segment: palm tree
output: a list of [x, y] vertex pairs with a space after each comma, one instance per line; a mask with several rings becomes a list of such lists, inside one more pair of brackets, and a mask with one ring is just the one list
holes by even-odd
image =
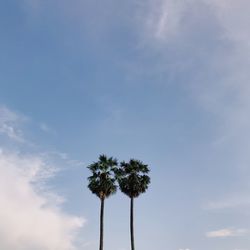
[[103, 250], [103, 238], [104, 212], [104, 202], [106, 198], [115, 193], [117, 189], [116, 180], [115, 176], [114, 175], [114, 171], [117, 165], [118, 164], [116, 159], [111, 157], [109, 158], [105, 155], [100, 155], [98, 161], [91, 164], [88, 167], [92, 173], [92, 175], [88, 178], [89, 182], [88, 187], [94, 195], [95, 194], [99, 198], [101, 202], [100, 219], [100, 237], [99, 250]]
[[148, 166], [142, 163], [141, 161], [133, 159], [130, 159], [129, 163], [123, 162], [120, 163], [120, 167], [116, 169], [116, 177], [118, 181], [119, 185], [121, 191], [130, 198], [130, 223], [131, 245], [131, 250], [135, 250], [134, 237], [134, 198], [136, 198], [142, 193], [146, 192], [147, 189], [150, 182], [150, 177], [147, 175], [149, 172]]

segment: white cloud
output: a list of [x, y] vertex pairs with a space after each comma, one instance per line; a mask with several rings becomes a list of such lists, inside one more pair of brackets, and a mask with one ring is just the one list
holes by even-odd
[[8, 135], [7, 136], [11, 139], [20, 142], [24, 142], [24, 140], [22, 132], [19, 128], [19, 127], [26, 118], [23, 116], [17, 114], [10, 110], [4, 106], [0, 106], [0, 134]]
[[223, 238], [230, 237], [245, 236], [248, 232], [248, 230], [244, 229], [235, 229], [225, 228], [227, 229], [223, 229], [209, 232], [206, 233], [206, 237], [211, 238]]
[[[19, 153], [19, 149], [26, 148], [27, 145], [33, 145], [24, 139], [24, 133], [21, 126], [28, 120], [28, 118], [14, 112], [4, 106], [0, 106], [0, 133], [8, 137], [15, 147], [14, 151], [7, 151], [3, 141], [1, 144], [0, 153], [0, 249], [9, 250], [74, 250], [78, 249], [74, 242], [76, 241], [81, 244], [77, 238], [77, 234], [85, 222], [83, 218], [65, 213], [60, 206], [66, 199], [60, 196], [49, 188], [46, 181], [54, 175], [59, 170], [54, 164], [56, 161], [53, 156], [53, 152], [24, 154]], [[60, 157], [67, 164], [71, 159], [65, 154], [55, 155]], [[25, 144], [19, 144], [19, 142], [25, 142]]]
[[42, 159], [36, 156], [22, 156], [15, 153], [6, 153], [2, 150], [0, 157], [0, 245], [0, 249], [9, 250], [75, 250], [74, 242], [77, 231], [82, 227], [84, 220], [81, 218], [64, 213], [60, 208], [60, 198], [57, 194], [40, 187], [41, 181], [49, 176], [53, 173], [50, 166], [45, 165]]

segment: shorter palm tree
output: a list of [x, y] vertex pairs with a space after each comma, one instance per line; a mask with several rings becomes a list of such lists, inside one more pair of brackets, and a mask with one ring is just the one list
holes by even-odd
[[121, 191], [130, 198], [130, 223], [131, 245], [131, 250], [135, 250], [134, 237], [134, 198], [137, 198], [138, 196], [146, 191], [150, 182], [150, 178], [147, 174], [149, 173], [149, 169], [147, 165], [143, 164], [140, 160], [131, 159], [128, 163], [124, 162], [124, 161], [120, 163], [120, 167], [116, 169], [116, 177], [118, 181], [119, 185]]
[[88, 178], [89, 182], [88, 187], [90, 189], [93, 194], [97, 195], [101, 202], [100, 219], [100, 241], [99, 250], [103, 250], [103, 244], [104, 226], [103, 228], [104, 222], [104, 202], [106, 198], [115, 193], [117, 189], [116, 180], [115, 175], [114, 177], [114, 172], [117, 165], [118, 164], [116, 159], [111, 157], [109, 158], [105, 155], [100, 155], [98, 161], [91, 164], [88, 167], [92, 173], [92, 175]]

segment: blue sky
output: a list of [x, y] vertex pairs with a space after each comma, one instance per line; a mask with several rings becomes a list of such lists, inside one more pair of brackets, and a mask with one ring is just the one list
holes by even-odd
[[[82, 249], [93, 250], [98, 248], [99, 212], [99, 201], [87, 188], [88, 171], [86, 166], [97, 159], [102, 153], [124, 160], [137, 158], [150, 165], [152, 182], [148, 191], [136, 201], [135, 239], [137, 248], [147, 250], [155, 249], [188, 250], [250, 250], [250, 212], [249, 159], [250, 140], [249, 97], [250, 33], [248, 29], [250, 4], [243, 0], [170, 0], [98, 1], [14, 0], [0, 2], [0, 191], [0, 248], [7, 250], [77, 250]], [[129, 200], [120, 192], [106, 201], [105, 226], [105, 248], [111, 250], [129, 250]]]

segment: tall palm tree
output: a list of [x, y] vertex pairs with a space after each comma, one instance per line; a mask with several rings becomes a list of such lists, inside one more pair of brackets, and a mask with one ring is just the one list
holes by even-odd
[[88, 187], [94, 195], [95, 194], [99, 198], [101, 202], [100, 219], [100, 237], [99, 250], [103, 250], [103, 244], [104, 226], [103, 228], [104, 222], [104, 202], [106, 198], [115, 193], [117, 189], [116, 180], [115, 176], [114, 175], [114, 171], [117, 165], [118, 164], [116, 159], [112, 157], [108, 157], [105, 155], [100, 155], [98, 161], [91, 164], [88, 167], [92, 174], [90, 177], [88, 177], [89, 182]]
[[117, 168], [115, 172], [116, 172], [116, 177], [118, 181], [119, 185], [121, 191], [130, 198], [130, 224], [131, 244], [131, 250], [135, 250], [134, 237], [134, 198], [137, 198], [138, 196], [146, 191], [150, 182], [150, 177], [147, 175], [149, 172], [148, 166], [142, 163], [141, 161], [133, 159], [130, 159], [130, 161], [126, 163], [124, 161], [120, 163], [120, 167]]

